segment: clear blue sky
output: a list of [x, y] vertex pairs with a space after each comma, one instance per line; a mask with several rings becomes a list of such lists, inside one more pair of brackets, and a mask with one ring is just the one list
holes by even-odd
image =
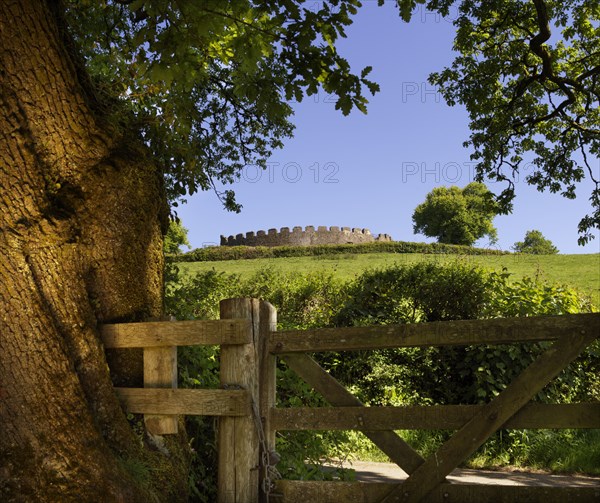
[[[367, 116], [356, 111], [346, 117], [334, 109], [334, 99], [322, 92], [295, 105], [295, 136], [271, 157], [268, 171], [262, 172], [251, 166], [244, 170], [241, 180], [232, 186], [243, 209], [239, 215], [225, 211], [213, 193], [205, 192], [192, 196], [178, 211], [194, 248], [219, 243], [220, 236], [274, 228], [313, 225], [368, 228], [374, 233], [389, 233], [397, 241], [433, 241], [413, 233], [411, 216], [415, 208], [436, 185], [465, 185], [472, 180], [472, 164], [462, 143], [469, 137], [467, 113], [460, 107], [449, 108], [426, 80], [429, 74], [450, 64], [454, 57], [451, 50], [454, 30], [451, 22], [419, 10], [410, 24], [402, 23], [391, 1], [378, 8], [375, 1], [367, 0], [338, 48], [356, 73], [369, 64], [375, 68], [369, 77], [380, 84], [381, 92], [371, 98]], [[564, 253], [595, 253], [600, 251], [599, 236], [585, 247], [577, 246], [577, 223], [589, 210], [590, 182], [581, 185], [577, 200], [568, 200], [557, 194], [540, 193], [522, 181], [517, 182], [517, 196], [512, 214], [495, 218], [499, 241], [496, 247], [507, 250], [517, 241], [522, 240], [527, 230], [538, 229]], [[500, 192], [502, 185], [488, 184], [492, 191]], [[600, 174], [600, 159], [594, 159], [594, 166]], [[485, 237], [477, 245], [488, 246]]]

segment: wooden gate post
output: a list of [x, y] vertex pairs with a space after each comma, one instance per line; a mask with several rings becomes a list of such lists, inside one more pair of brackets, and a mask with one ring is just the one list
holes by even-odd
[[[165, 388], [176, 389], [178, 377], [177, 362], [177, 346], [170, 346], [168, 347], [143, 347], [143, 370], [144, 388]], [[178, 416], [174, 415], [167, 415], [145, 414], [144, 421], [147, 431], [154, 435], [159, 435], [176, 434], [178, 431]], [[148, 321], [171, 321], [171, 319], [162, 318]]]
[[259, 494], [261, 503], [268, 503], [272, 482], [272, 472], [269, 468], [274, 466], [279, 461], [275, 449], [275, 436], [276, 432], [271, 425], [270, 410], [275, 407], [276, 397], [276, 356], [269, 352], [270, 333], [276, 331], [277, 315], [275, 307], [268, 302], [260, 301], [259, 310], [258, 352], [259, 360], [259, 413], [263, 435], [260, 450], [260, 479]]
[[[250, 416], [234, 417], [224, 417], [219, 420], [218, 443], [218, 503], [257, 503], [259, 491], [259, 436], [253, 412]], [[258, 356], [256, 343], [259, 326], [259, 300], [246, 298], [224, 299], [220, 304], [220, 319], [246, 318], [252, 320], [253, 343], [240, 345], [222, 345], [220, 357], [220, 381], [223, 388], [229, 389], [242, 388], [249, 393], [254, 411], [258, 402]]]

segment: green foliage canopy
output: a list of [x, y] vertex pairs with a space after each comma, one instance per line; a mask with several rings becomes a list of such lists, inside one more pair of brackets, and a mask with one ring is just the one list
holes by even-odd
[[433, 0], [427, 2], [427, 8], [448, 13], [453, 6], [452, 14], [457, 31], [453, 48], [459, 53], [450, 67], [430, 76], [430, 82], [436, 84], [449, 105], [463, 104], [470, 115], [471, 136], [464, 144], [474, 150], [470, 158], [476, 161], [477, 180], [486, 178], [508, 183], [499, 198], [504, 212], [509, 212], [515, 194], [514, 185], [519, 173], [524, 174], [526, 164], [531, 163], [531, 172], [522, 178], [542, 191], [547, 190], [571, 198], [576, 197], [576, 184], [589, 177], [593, 187], [590, 196], [592, 211], [579, 222], [580, 244], [584, 244], [593, 238], [592, 229], [600, 227], [600, 178], [598, 168], [600, 149], [600, 6], [597, 0], [510, 0], [470, 1]]
[[429, 237], [436, 237], [440, 243], [444, 243], [471, 246], [479, 239], [487, 234], [494, 243], [497, 238], [496, 230], [492, 224], [492, 220], [498, 213], [498, 207], [494, 200], [493, 195], [482, 182], [472, 182], [462, 189], [456, 186], [446, 187], [436, 187], [426, 196], [426, 200], [417, 207], [413, 213], [414, 233], [422, 233]]
[[163, 246], [165, 254], [181, 254], [181, 246], [185, 246], [189, 249], [191, 246], [188, 239], [188, 229], [185, 228], [179, 220], [173, 220], [169, 222], [169, 227], [164, 237]]
[[[109, 0], [102, 2], [87, 0], [65, 0], [66, 23], [83, 56], [86, 68], [100, 92], [113, 99], [114, 120], [139, 133], [165, 170], [171, 201], [198, 190], [217, 189], [216, 182], [233, 183], [246, 163], [266, 167], [266, 159], [292, 132], [290, 100], [314, 94], [321, 88], [337, 97], [336, 108], [347, 114], [355, 107], [365, 113], [367, 100], [363, 93], [365, 87], [374, 94], [379, 87], [366, 78], [372, 68], [366, 67], [357, 75], [352, 73], [348, 62], [338, 54], [335, 45], [361, 4], [358, 0], [337, 0], [329, 2], [304, 2], [300, 0], [204, 0], [200, 2], [180, 2], [168, 0]], [[240, 211], [233, 191], [218, 192], [227, 209]]]
[[532, 230], [525, 233], [524, 241], [515, 243], [513, 247], [514, 251], [519, 253], [542, 254], [557, 254], [559, 251], [549, 239], [545, 238], [540, 230]]

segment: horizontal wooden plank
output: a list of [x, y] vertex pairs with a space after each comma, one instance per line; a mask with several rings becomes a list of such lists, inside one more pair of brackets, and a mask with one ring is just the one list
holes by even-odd
[[127, 412], [143, 414], [188, 415], [227, 416], [245, 416], [250, 415], [251, 411], [250, 397], [246, 390], [200, 389], [170, 389], [148, 388], [115, 388], [118, 398], [123, 404]]
[[269, 350], [276, 354], [299, 352], [313, 352], [374, 349], [401, 347], [436, 346], [483, 344], [504, 344], [508, 343], [557, 340], [564, 335], [575, 332], [600, 334], [600, 313], [554, 316], [500, 318], [481, 320], [469, 320], [363, 327], [327, 328], [308, 330], [296, 330], [271, 332]]
[[[550, 486], [516, 485], [491, 485], [443, 483], [431, 492], [427, 497], [427, 503], [479, 503], [483, 502], [506, 503], [524, 502], [533, 503], [562, 503], [566, 501], [579, 502], [600, 501], [600, 486]], [[345, 482], [278, 480], [273, 494], [286, 503], [304, 503], [308, 502], [329, 503], [378, 503], [398, 485], [393, 483]]]
[[202, 345], [212, 345], [245, 344], [252, 341], [252, 322], [248, 319], [228, 319], [224, 320], [201, 320], [108, 324], [102, 326], [101, 333], [105, 348], [121, 348], [144, 347]]
[[[483, 409], [484, 405], [448, 405], [442, 406], [367, 407], [363, 407], [273, 408], [270, 413], [273, 428], [280, 431], [287, 430], [363, 430], [367, 431], [413, 429], [459, 429]], [[564, 404], [531, 404], [524, 407], [503, 425], [503, 429], [519, 429], [600, 428], [600, 403]]]

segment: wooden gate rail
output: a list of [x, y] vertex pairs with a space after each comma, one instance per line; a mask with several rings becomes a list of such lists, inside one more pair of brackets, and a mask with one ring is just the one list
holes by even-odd
[[[273, 427], [276, 430], [385, 430], [405, 430], [416, 429], [425, 430], [458, 429], [484, 409], [486, 405], [448, 405], [434, 406], [334, 407], [308, 408], [301, 407], [273, 409], [270, 414]], [[502, 429], [566, 429], [570, 428], [591, 429], [599, 427], [600, 403], [552, 404], [543, 404], [529, 403], [502, 425]]]
[[[304, 354], [290, 354], [286, 356], [285, 361], [289, 367], [307, 382], [331, 404], [343, 413], [346, 406], [363, 406], [363, 404], [343, 386], [318, 365], [312, 358]], [[423, 458], [399, 436], [388, 428], [389, 431], [371, 431], [367, 429], [360, 430], [394, 462], [408, 472], [413, 471], [424, 462]], [[271, 409], [270, 413], [274, 413], [277, 409]]]
[[251, 412], [251, 403], [249, 393], [245, 390], [203, 389], [115, 388], [117, 395], [126, 408], [127, 412], [139, 414], [182, 415], [229, 416], [249, 416]]
[[108, 348], [137, 348], [178, 346], [201, 345], [246, 344], [252, 342], [252, 322], [248, 319], [223, 319], [217, 320], [165, 321], [112, 324], [103, 325], [101, 330], [104, 346]]
[[553, 316], [498, 318], [494, 319], [450, 321], [364, 327], [326, 328], [306, 330], [290, 330], [270, 333], [269, 351], [274, 354], [298, 352], [314, 352], [360, 350], [369, 350], [391, 348], [458, 345], [501, 344], [548, 341], [557, 340], [564, 336], [583, 331], [597, 335], [600, 331], [600, 314], [596, 313]]
[[[333, 407], [310, 409], [305, 408], [271, 409], [266, 412], [272, 430], [327, 429], [352, 429], [362, 431], [390, 456], [410, 476], [402, 483], [373, 486], [359, 483], [280, 481], [276, 484], [279, 501], [296, 502], [311, 500], [322, 502], [346, 501], [350, 502], [487, 501], [594, 501], [600, 496], [600, 487], [555, 487], [456, 485], [447, 483], [445, 477], [500, 428], [600, 428], [600, 404], [534, 404], [529, 401], [600, 335], [600, 314], [575, 315], [459, 321], [375, 327], [359, 327], [277, 332], [271, 332], [268, 345], [269, 353], [281, 356], [288, 366], [328, 400]], [[305, 352], [357, 350], [404, 347], [485, 344], [502, 344], [534, 341], [555, 341], [504, 390], [487, 405], [367, 408], [315, 362]], [[453, 429], [458, 430], [438, 451], [425, 460], [391, 430], [396, 429]]]

